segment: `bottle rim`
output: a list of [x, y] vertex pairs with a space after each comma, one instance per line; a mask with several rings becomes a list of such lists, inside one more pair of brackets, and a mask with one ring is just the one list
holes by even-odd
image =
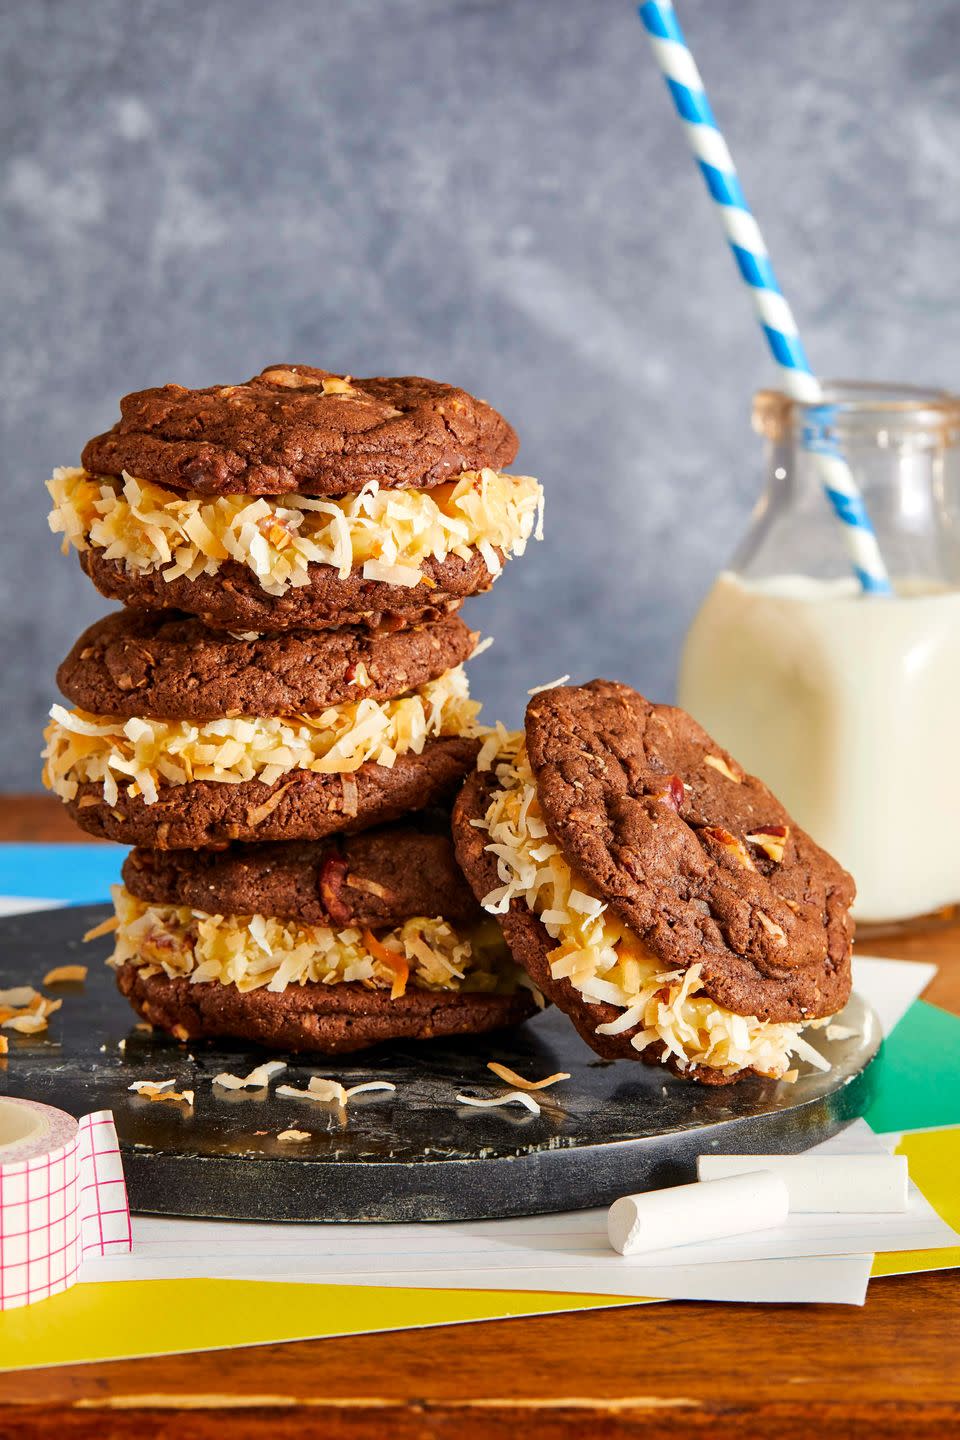
[[[826, 423], [843, 431], [915, 433], [940, 432], [946, 440], [952, 438], [960, 429], [960, 396], [944, 389], [893, 382], [823, 380], [822, 385], [824, 400], [814, 403], [797, 401], [782, 391], [771, 389], [758, 390], [753, 397], [752, 424], [756, 432], [771, 440], [781, 440], [799, 427], [813, 423], [821, 427]], [[824, 416], [823, 406], [829, 407], [829, 418]]]

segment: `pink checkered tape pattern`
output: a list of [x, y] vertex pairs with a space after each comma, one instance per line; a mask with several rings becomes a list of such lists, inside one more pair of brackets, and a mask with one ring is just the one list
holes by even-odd
[[58, 1294], [76, 1283], [84, 1253], [108, 1254], [131, 1249], [130, 1217], [116, 1132], [109, 1111], [85, 1116], [79, 1122], [57, 1109], [28, 1100], [0, 1098], [0, 1311], [26, 1305]]

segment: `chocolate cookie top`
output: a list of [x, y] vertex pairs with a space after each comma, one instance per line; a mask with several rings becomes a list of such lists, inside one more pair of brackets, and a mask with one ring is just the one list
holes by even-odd
[[132, 393], [121, 400], [121, 418], [111, 430], [87, 442], [81, 461], [94, 474], [129, 473], [139, 478], [208, 495], [230, 494], [277, 495], [292, 491], [308, 495], [335, 497], [360, 490], [370, 480], [384, 487], [430, 488], [467, 469], [502, 468], [513, 460], [518, 444], [514, 431], [496, 410], [457, 387], [418, 377], [358, 379], [303, 365], [274, 365], [244, 384], [192, 390], [173, 384]]
[[98, 620], [81, 635], [57, 672], [58, 687], [72, 702], [93, 713], [200, 722], [233, 715], [276, 716], [318, 713], [330, 706], [370, 698], [384, 701], [426, 682], [465, 660], [474, 650], [478, 636], [453, 614], [422, 626], [376, 632], [350, 628], [286, 633], [243, 638], [207, 629], [200, 620], [176, 614], [123, 610]]
[[129, 892], [148, 903], [183, 906], [221, 915], [262, 915], [319, 926], [391, 927], [413, 917], [442, 918], [454, 924], [480, 922], [483, 914], [455, 861], [449, 831], [449, 815], [438, 815], [433, 829], [430, 817], [408, 820], [366, 832], [317, 842], [286, 842], [233, 845], [224, 850], [191, 852], [133, 849], [123, 864], [123, 880]]
[[796, 824], [763, 783], [746, 773], [689, 715], [678, 709], [654, 704], [624, 685], [598, 680], [581, 687], [554, 688], [534, 696], [527, 709], [527, 747], [545, 823], [572, 867], [669, 969], [701, 963], [704, 988], [717, 1002], [738, 1013], [783, 1020], [833, 1013], [848, 999], [852, 924], [848, 913], [856, 890], [851, 877]]

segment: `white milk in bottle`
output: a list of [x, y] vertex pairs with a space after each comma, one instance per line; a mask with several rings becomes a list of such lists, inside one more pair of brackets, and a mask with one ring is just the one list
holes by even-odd
[[853, 580], [821, 581], [791, 574], [753, 582], [726, 571], [717, 580], [689, 633], [681, 667], [679, 701], [746, 769], [766, 782], [802, 827], [854, 874], [858, 889], [855, 913], [859, 921], [885, 922], [923, 915], [960, 900], [960, 594], [920, 580], [898, 582], [896, 599], [865, 599]]
[[[960, 400], [946, 393], [903, 386], [827, 383], [828, 407], [800, 405], [773, 391], [755, 398], [754, 426], [768, 441], [768, 482], [749, 534], [732, 563], [716, 580], [688, 634], [680, 668], [679, 701], [749, 771], [765, 781], [806, 831], [851, 871], [857, 884], [856, 919], [876, 924], [911, 921], [960, 903], [960, 462]], [[821, 476], [806, 443], [812, 438], [838, 444], [864, 496], [895, 591], [892, 597], [864, 595], [852, 574], [839, 525], [822, 492]]]

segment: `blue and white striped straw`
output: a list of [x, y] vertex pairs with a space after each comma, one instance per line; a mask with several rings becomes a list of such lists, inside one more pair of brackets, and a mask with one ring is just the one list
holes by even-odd
[[823, 433], [830, 416], [821, 385], [810, 368], [790, 307], [777, 282], [760, 229], [746, 202], [730, 151], [717, 125], [699, 71], [669, 0], [648, 0], [637, 9], [725, 231], [742, 278], [752, 294], [754, 305], [787, 394], [805, 405], [824, 406], [822, 414], [811, 417], [819, 423], [804, 428], [803, 447], [814, 454], [824, 491], [843, 529], [850, 558], [863, 592], [889, 596], [892, 588], [861, 493], [837, 445]]

